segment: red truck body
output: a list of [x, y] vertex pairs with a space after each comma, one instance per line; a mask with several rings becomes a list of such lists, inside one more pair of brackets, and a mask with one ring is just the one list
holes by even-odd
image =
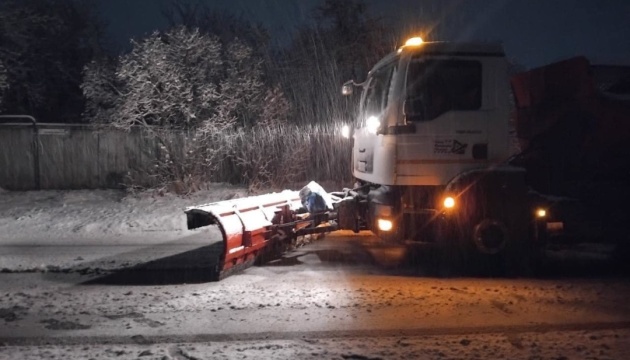
[[[608, 83], [603, 90], [595, 75], [597, 68], [592, 66], [585, 57], [576, 57], [519, 74], [513, 77], [511, 82], [516, 104], [516, 130], [522, 152], [515, 162], [527, 168], [531, 186], [540, 192], [586, 199], [622, 187], [630, 182], [630, 92], [626, 92], [630, 81], [630, 67], [615, 67], [618, 74], [616, 82]], [[585, 194], [587, 190], [592, 194]]]

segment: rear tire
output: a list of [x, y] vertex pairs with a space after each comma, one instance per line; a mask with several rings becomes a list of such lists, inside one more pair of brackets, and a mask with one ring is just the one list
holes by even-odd
[[[538, 244], [531, 242], [527, 234], [521, 234], [517, 233], [505, 225], [495, 220], [484, 220], [475, 225], [469, 224], [460, 224], [445, 218], [438, 230], [438, 252], [436, 268], [438, 276], [489, 276], [502, 277], [531, 276], [542, 266], [542, 249]], [[485, 239], [480, 239], [485, 229], [489, 230]], [[503, 240], [499, 242], [497, 232], [501, 233]]]

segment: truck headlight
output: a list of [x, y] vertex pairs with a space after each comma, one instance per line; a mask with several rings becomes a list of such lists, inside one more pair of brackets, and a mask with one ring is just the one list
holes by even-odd
[[366, 127], [368, 132], [372, 134], [376, 134], [381, 125], [379, 119], [375, 116], [371, 116], [367, 118], [366, 123]]
[[379, 230], [387, 232], [387, 231], [391, 231], [393, 228], [393, 222], [390, 220], [384, 219], [380, 219], [380, 217], [377, 221], [377, 225]]
[[350, 136], [350, 127], [347, 125], [343, 125], [341, 129], [341, 133], [342, 137], [348, 139]]

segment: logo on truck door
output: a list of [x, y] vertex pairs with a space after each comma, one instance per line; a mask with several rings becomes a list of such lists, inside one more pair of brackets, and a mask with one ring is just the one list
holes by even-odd
[[458, 141], [454, 139], [436, 139], [434, 145], [434, 154], [454, 154], [461, 155], [465, 154], [468, 144], [463, 143]]

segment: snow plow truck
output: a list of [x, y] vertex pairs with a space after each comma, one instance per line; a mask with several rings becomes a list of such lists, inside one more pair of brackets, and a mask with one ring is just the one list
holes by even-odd
[[456, 262], [460, 259], [476, 259], [477, 263], [492, 263], [508, 270], [531, 268], [541, 248], [552, 239], [573, 239], [590, 234], [613, 241], [628, 218], [623, 205], [630, 203], [630, 143], [630, 103], [628, 99], [630, 76], [622, 77], [602, 91], [596, 84], [592, 66], [585, 58], [579, 57], [517, 74], [510, 79], [508, 61], [500, 44], [426, 42], [413, 37], [406, 44], [377, 63], [361, 84], [350, 80], [342, 86], [342, 95], [350, 95], [361, 88], [359, 114], [352, 127], [353, 146], [352, 171], [355, 183], [352, 188], [328, 193], [313, 181], [299, 191], [287, 191], [190, 207], [185, 210], [189, 229], [215, 225], [221, 230], [224, 246], [217, 272], [218, 279], [246, 267], [267, 254], [279, 254], [298, 236], [342, 230], [370, 230], [385, 242], [399, 243], [412, 241], [435, 244], [444, 250], [443, 262]]

